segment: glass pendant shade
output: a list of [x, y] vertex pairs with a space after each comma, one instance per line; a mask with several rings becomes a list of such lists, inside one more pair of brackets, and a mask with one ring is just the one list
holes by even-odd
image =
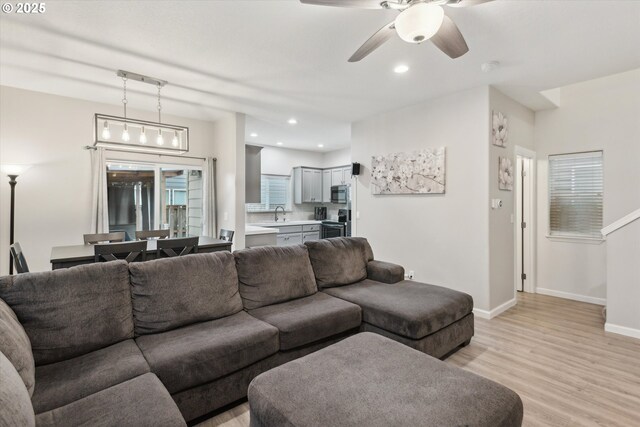
[[400, 13], [395, 20], [395, 27], [398, 34], [402, 40], [411, 43], [420, 43], [430, 38], [436, 34], [442, 25], [444, 18], [444, 11], [442, 6], [425, 3], [417, 3]]
[[147, 141], [146, 131], [144, 126], [142, 126], [140, 135], [139, 140], [140, 143], [142, 144], [146, 144], [148, 140]]
[[156, 144], [159, 145], [164, 145], [164, 139], [162, 135], [162, 130], [159, 130], [158, 133], [158, 135], [156, 139]]
[[126, 122], [124, 125], [124, 129], [122, 135], [122, 139], [124, 142], [128, 142], [130, 139], [130, 135], [127, 126]]
[[105, 121], [104, 124], [102, 132], [102, 138], [106, 140], [109, 140], [111, 137], [111, 135], [108, 123], [109, 122]]

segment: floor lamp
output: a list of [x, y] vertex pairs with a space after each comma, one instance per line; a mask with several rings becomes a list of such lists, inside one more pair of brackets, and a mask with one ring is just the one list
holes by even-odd
[[[9, 245], [13, 245], [14, 241], [15, 211], [15, 187], [17, 183], [17, 177], [30, 168], [30, 165], [3, 165], [1, 168], [4, 173], [6, 173], [9, 178], [9, 184], [11, 188], [10, 199], [10, 222]], [[13, 274], [13, 259], [10, 253], [9, 268], [9, 274]]]

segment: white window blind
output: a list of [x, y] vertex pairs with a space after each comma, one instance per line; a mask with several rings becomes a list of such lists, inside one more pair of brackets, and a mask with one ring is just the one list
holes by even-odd
[[550, 235], [559, 236], [601, 239], [603, 200], [603, 158], [602, 151], [595, 151], [583, 153], [554, 155], [549, 156], [549, 195], [550, 217]]
[[247, 212], [254, 212], [273, 211], [277, 206], [281, 206], [285, 208], [285, 210], [290, 210], [291, 193], [290, 176], [268, 175], [263, 174], [261, 177], [261, 203], [252, 203], [246, 204]]

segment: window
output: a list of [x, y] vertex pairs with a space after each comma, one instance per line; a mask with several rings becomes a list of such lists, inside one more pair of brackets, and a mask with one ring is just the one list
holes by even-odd
[[550, 217], [550, 235], [556, 237], [572, 237], [594, 239], [601, 239], [603, 200], [603, 158], [602, 151], [556, 155], [549, 156], [549, 195]]
[[196, 236], [202, 234], [202, 172], [199, 167], [182, 165], [148, 164], [131, 163], [118, 161], [107, 164], [107, 191], [109, 215], [109, 231], [125, 231], [130, 239], [135, 239], [135, 230], [170, 229], [172, 237]]
[[273, 211], [276, 207], [281, 206], [286, 210], [291, 210], [291, 181], [290, 176], [274, 175], [267, 175], [263, 174], [261, 177], [261, 203], [250, 203], [246, 204], [247, 212], [258, 212]]

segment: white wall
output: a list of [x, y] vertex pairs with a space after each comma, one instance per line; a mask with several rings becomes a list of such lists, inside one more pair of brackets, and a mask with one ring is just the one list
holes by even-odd
[[516, 145], [532, 150], [534, 149], [534, 127], [535, 117], [534, 112], [503, 94], [494, 88], [490, 88], [490, 106], [492, 111], [501, 112], [507, 116], [509, 133], [507, 146], [503, 148], [489, 144], [490, 149], [489, 160], [489, 198], [501, 199], [504, 207], [497, 209], [489, 209], [490, 274], [490, 304], [491, 310], [515, 298], [514, 266], [514, 225], [511, 221], [511, 215], [515, 215], [515, 191], [500, 190], [498, 183], [499, 157], [505, 157], [510, 158], [516, 171], [516, 160], [515, 149]]
[[351, 146], [346, 148], [332, 151], [324, 153], [323, 158], [323, 168], [330, 168], [339, 166], [343, 166], [351, 164]]
[[285, 175], [291, 175], [293, 167], [304, 166], [318, 168], [323, 167], [324, 161], [324, 153], [318, 152], [265, 146], [261, 152], [261, 168], [263, 174]]
[[546, 237], [548, 233], [548, 183], [547, 179], [548, 155], [554, 154], [596, 150], [604, 150], [604, 221], [605, 226], [640, 207], [640, 69], [564, 87], [558, 90], [560, 103], [559, 109], [536, 112], [535, 143], [538, 156], [538, 182], [537, 287], [547, 289], [559, 296], [563, 295], [595, 302], [603, 302], [606, 297], [607, 272], [606, 267], [606, 244], [599, 245], [551, 240]]
[[[357, 182], [356, 208], [360, 215], [357, 224], [357, 234], [369, 239], [377, 259], [399, 263], [409, 270], [414, 270], [418, 280], [467, 292], [474, 297], [475, 308], [490, 310], [489, 289], [489, 191], [488, 186], [489, 144], [489, 88], [483, 87], [454, 94], [419, 105], [373, 117], [354, 123], [352, 127], [352, 159], [365, 167]], [[370, 186], [371, 156], [441, 146], [446, 146], [446, 195], [372, 195]]]
[[215, 141], [219, 153], [217, 161], [217, 216], [218, 228], [234, 230], [233, 249], [244, 249], [245, 211], [244, 203], [245, 197], [245, 161], [244, 122], [245, 118], [244, 114], [229, 113], [223, 118], [218, 120], [211, 136], [212, 140]]
[[640, 220], [637, 220], [607, 236], [607, 315], [605, 330], [630, 336], [640, 338], [640, 261]]
[[[93, 143], [93, 114], [97, 112], [108, 114], [121, 115], [121, 107], [1, 86], [0, 91], [0, 163], [24, 163], [34, 165], [27, 173], [19, 177], [16, 189], [16, 216], [15, 239], [21, 243], [32, 271], [50, 270], [49, 258], [52, 246], [82, 244], [82, 234], [90, 231], [91, 187], [90, 153], [82, 147]], [[230, 164], [233, 171], [227, 171], [229, 177], [223, 177], [219, 186], [218, 200], [224, 204], [226, 199], [224, 195], [230, 191], [235, 194], [237, 187], [223, 183], [226, 179], [235, 174], [236, 167], [232, 152], [226, 149], [237, 137], [224, 130], [235, 125], [235, 114], [219, 123], [195, 120], [165, 115], [166, 121], [183, 124], [190, 128], [190, 156], [217, 156], [219, 171], [225, 172], [225, 165]], [[0, 274], [8, 274], [9, 187], [6, 177], [2, 177], [0, 189]], [[156, 121], [156, 112], [129, 110], [132, 117]], [[158, 156], [144, 155], [157, 160]], [[118, 154], [119, 159], [127, 155]]]

